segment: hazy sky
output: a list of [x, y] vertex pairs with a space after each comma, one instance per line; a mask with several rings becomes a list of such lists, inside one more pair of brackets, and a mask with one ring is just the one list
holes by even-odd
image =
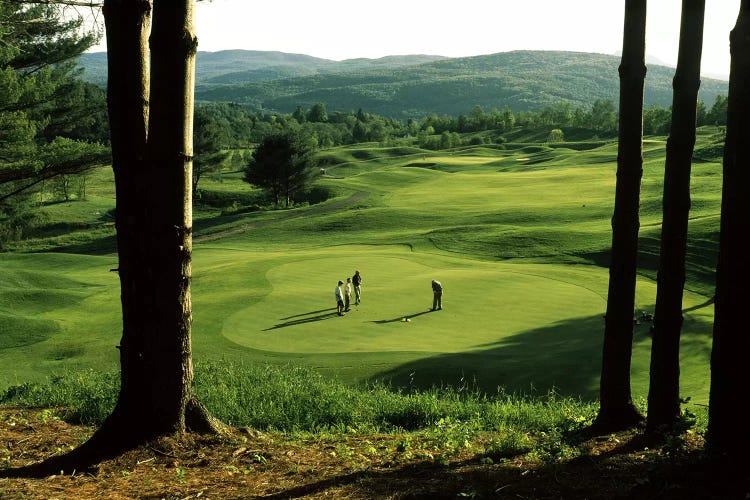
[[[387, 55], [426, 54], [449, 56], [469, 56], [523, 49], [565, 50], [613, 54], [621, 49], [624, 5], [624, 0], [463, 0], [459, 1], [401, 0], [381, 0], [377, 2], [350, 0], [280, 0], [262, 1], [240, 0], [214, 0], [197, 3], [196, 20], [200, 50], [215, 51], [230, 49], [270, 50], [310, 55], [335, 60], [360, 57], [375, 58]], [[729, 74], [729, 33], [737, 18], [740, 0], [706, 0], [703, 64], [703, 74]], [[652, 0], [648, 2], [647, 53], [671, 65], [676, 64], [679, 35], [680, 0]]]

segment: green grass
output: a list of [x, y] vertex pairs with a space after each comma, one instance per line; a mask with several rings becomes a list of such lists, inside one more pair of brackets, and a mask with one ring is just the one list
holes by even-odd
[[[231, 425], [283, 431], [310, 431], [355, 429], [371, 432], [424, 429], [435, 425], [442, 420], [471, 421], [482, 430], [503, 430], [522, 426], [530, 431], [540, 431], [568, 422], [590, 420], [595, 413], [596, 405], [573, 398], [562, 397], [552, 392], [537, 398], [529, 398], [498, 392], [489, 396], [466, 386], [415, 392], [399, 390], [382, 384], [355, 386], [322, 376], [312, 369], [290, 365], [277, 367], [222, 362], [198, 364], [195, 390], [216, 417]], [[46, 383], [27, 383], [11, 387], [0, 394], [0, 403], [32, 407], [65, 407], [70, 421], [99, 425], [113, 408], [116, 400], [119, 384], [115, 372], [71, 372], [50, 378]]]
[[[293, 365], [273, 366], [224, 362], [198, 363], [196, 369], [196, 392], [213, 414], [227, 424], [288, 433], [370, 433], [416, 431], [440, 441], [440, 448], [459, 446], [478, 432], [493, 431], [500, 440], [494, 446], [496, 455], [503, 449], [516, 448], [528, 451], [532, 444], [528, 439], [530, 433], [538, 437], [551, 436], [536, 445], [537, 451], [543, 451], [544, 441], [563, 441], [563, 435], [569, 435], [591, 423], [598, 408], [597, 403], [560, 395], [553, 391], [530, 397], [498, 391], [488, 395], [467, 383], [456, 387], [416, 390], [400, 389], [379, 383], [354, 385], [321, 375], [313, 369]], [[69, 422], [99, 425], [114, 408], [119, 387], [117, 373], [89, 370], [84, 372], [67, 372], [40, 383], [28, 382], [0, 391], [0, 404], [37, 408], [63, 408], [63, 415]], [[693, 421], [697, 431], [705, 432], [706, 412], [702, 410], [684, 416]], [[642, 408], [643, 400], [637, 402]]]
[[[559, 395], [593, 401], [597, 399], [608, 270], [617, 145], [604, 142], [553, 148], [543, 144], [507, 144], [505, 149], [479, 146], [439, 152], [360, 145], [323, 151], [328, 160], [327, 175], [317, 181], [339, 196], [314, 206], [222, 216], [215, 210], [197, 210], [193, 285], [194, 355], [198, 363], [216, 361], [273, 367], [295, 365], [348, 384], [385, 382], [395, 388], [459, 387], [467, 384], [481, 391], [543, 396], [554, 389]], [[3, 254], [0, 276], [0, 389], [84, 368], [107, 372], [117, 369], [120, 330], [119, 279], [109, 269], [117, 267], [115, 255], [105, 253], [111, 246], [111, 228], [96, 227], [28, 241], [16, 252]], [[721, 179], [720, 163], [701, 161], [693, 165], [693, 204], [682, 347], [682, 395], [701, 405], [707, 403], [713, 307], [707, 302], [713, 291]], [[663, 137], [645, 142], [641, 218], [641, 256], [636, 309], [653, 311], [660, 225], [664, 156]], [[634, 397], [643, 398], [647, 392], [650, 349], [649, 324], [636, 325], [632, 374]], [[363, 303], [342, 318], [334, 316], [333, 288], [338, 280], [352, 275], [356, 268], [363, 272]], [[79, 220], [90, 223], [108, 209], [92, 199], [44, 207], [51, 220]], [[205, 189], [226, 194], [249, 192], [237, 174], [202, 179]], [[444, 311], [430, 313], [432, 278], [438, 278], [445, 286]], [[103, 175], [89, 189], [105, 198], [110, 179]], [[21, 251], [53, 249], [85, 253], [21, 253]], [[699, 136], [699, 146], [713, 137], [709, 133]]]

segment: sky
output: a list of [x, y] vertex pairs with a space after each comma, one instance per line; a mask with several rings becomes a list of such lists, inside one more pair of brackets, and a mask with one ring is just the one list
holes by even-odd
[[[455, 2], [427, 0], [381, 0], [374, 2], [351, 0], [282, 0], [262, 1], [240, 0], [213, 0], [199, 2], [196, 7], [196, 28], [199, 39], [199, 50], [212, 51], [240, 49], [288, 52], [335, 60], [354, 58], [377, 58], [389, 55], [424, 54], [458, 57], [479, 55], [516, 50], [559, 50], [616, 54], [622, 47], [624, 0], [463, 0]], [[729, 33], [736, 21], [741, 0], [706, 0], [706, 9], [702, 66], [702, 75], [727, 77], [729, 72]], [[681, 0], [652, 0], [648, 2], [646, 51], [649, 56], [672, 66], [676, 65], [679, 37]], [[92, 50], [106, 50], [103, 44]]]

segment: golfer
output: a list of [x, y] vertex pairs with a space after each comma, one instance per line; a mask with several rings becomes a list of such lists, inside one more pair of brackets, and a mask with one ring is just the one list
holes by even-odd
[[441, 283], [438, 281], [433, 279], [431, 283], [433, 292], [433, 302], [432, 311], [438, 310], [442, 310], [442, 295], [443, 289]]
[[344, 283], [339, 280], [337, 285], [335, 289], [335, 296], [337, 307], [337, 313], [340, 317], [344, 315], [344, 302], [343, 293], [341, 287]]
[[345, 306], [344, 311], [346, 312], [350, 311], [350, 303], [352, 288], [352, 282], [351, 278], [347, 278], [346, 283], [344, 288], [344, 292]]
[[354, 286], [355, 296], [355, 305], [360, 304], [361, 302], [361, 286], [362, 278], [359, 271], [356, 270], [354, 275], [351, 279]]

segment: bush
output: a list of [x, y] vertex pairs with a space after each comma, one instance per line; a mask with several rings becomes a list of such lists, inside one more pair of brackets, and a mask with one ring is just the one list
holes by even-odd
[[216, 191], [199, 190], [200, 195], [196, 197], [196, 202], [203, 206], [224, 209], [233, 206], [249, 206], [261, 203], [261, 195], [256, 192], [249, 192], [245, 193]]
[[329, 189], [321, 186], [313, 186], [305, 195], [305, 199], [312, 205], [320, 203], [327, 201], [331, 197], [331, 193]]

